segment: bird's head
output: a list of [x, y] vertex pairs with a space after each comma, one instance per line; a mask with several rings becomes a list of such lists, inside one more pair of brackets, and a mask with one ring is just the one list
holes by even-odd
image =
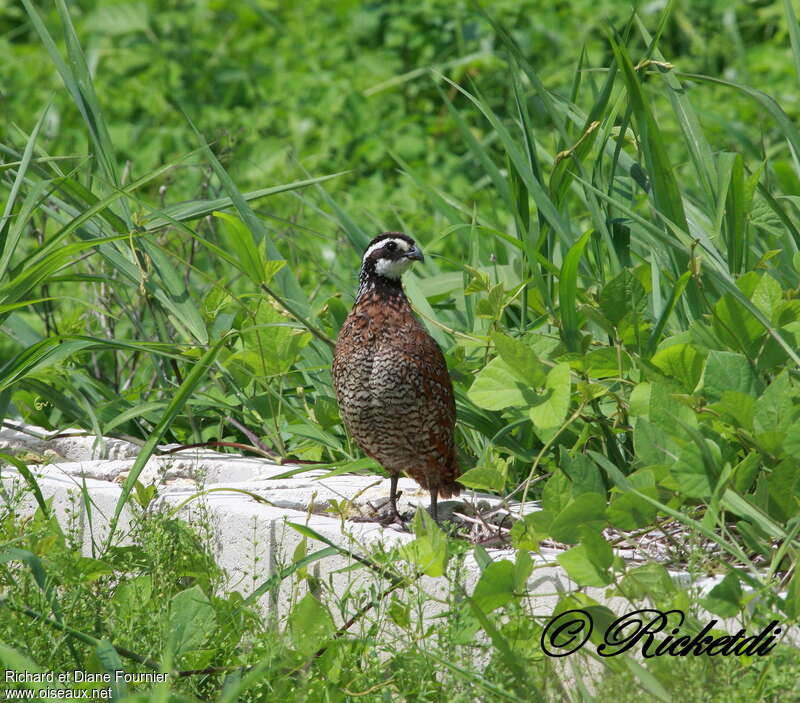
[[362, 282], [366, 279], [383, 278], [392, 281], [398, 281], [402, 275], [411, 265], [415, 261], [423, 261], [425, 257], [412, 238], [400, 232], [386, 232], [374, 238], [367, 247], [362, 257], [361, 276]]

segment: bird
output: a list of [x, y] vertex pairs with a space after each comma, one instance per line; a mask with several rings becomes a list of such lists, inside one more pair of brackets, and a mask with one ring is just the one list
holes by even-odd
[[390, 508], [393, 519], [402, 522], [397, 509], [397, 486], [399, 477], [405, 473], [430, 492], [430, 514], [438, 523], [438, 497], [448, 498], [459, 495], [462, 486], [456, 481], [459, 472], [455, 440], [456, 411], [452, 383], [442, 350], [416, 317], [403, 289], [401, 278], [414, 262], [424, 262], [424, 254], [412, 238], [401, 232], [385, 232], [372, 239], [363, 253], [355, 302], [339, 331], [334, 350], [332, 369], [333, 386], [345, 428], [365, 454], [377, 461], [390, 475]]

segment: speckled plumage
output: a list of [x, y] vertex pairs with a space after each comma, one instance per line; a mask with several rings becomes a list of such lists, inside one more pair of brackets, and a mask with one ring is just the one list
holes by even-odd
[[364, 254], [357, 300], [339, 333], [334, 354], [333, 382], [342, 417], [347, 430], [366, 454], [380, 463], [392, 476], [392, 505], [395, 509], [396, 477], [405, 473], [430, 492], [432, 512], [436, 518], [436, 500], [439, 495], [446, 498], [460, 493], [460, 485], [455, 481], [458, 471], [454, 439], [455, 407], [452, 385], [441, 350], [414, 315], [402, 288], [400, 276], [413, 260], [422, 260], [422, 255], [411, 238], [401, 233], [385, 233], [372, 240]]

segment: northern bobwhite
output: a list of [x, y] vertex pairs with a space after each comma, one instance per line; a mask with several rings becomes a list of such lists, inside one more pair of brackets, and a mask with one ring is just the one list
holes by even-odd
[[338, 335], [333, 360], [333, 383], [342, 418], [348, 432], [366, 454], [380, 463], [391, 475], [390, 502], [393, 515], [397, 519], [397, 484], [400, 474], [407, 474], [431, 493], [431, 516], [438, 521], [437, 498], [458, 495], [461, 487], [456, 481], [458, 470], [454, 438], [455, 406], [452, 384], [441, 350], [414, 315], [402, 286], [401, 277], [414, 261], [424, 261], [424, 256], [411, 237], [399, 232], [388, 232], [375, 237], [364, 251], [356, 300]]

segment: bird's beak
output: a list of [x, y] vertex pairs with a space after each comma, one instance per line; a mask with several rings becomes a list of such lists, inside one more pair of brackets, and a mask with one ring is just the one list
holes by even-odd
[[405, 259], [406, 258], [422, 262], [424, 261], [424, 257], [423, 253], [417, 246], [413, 246], [410, 250], [403, 255]]

